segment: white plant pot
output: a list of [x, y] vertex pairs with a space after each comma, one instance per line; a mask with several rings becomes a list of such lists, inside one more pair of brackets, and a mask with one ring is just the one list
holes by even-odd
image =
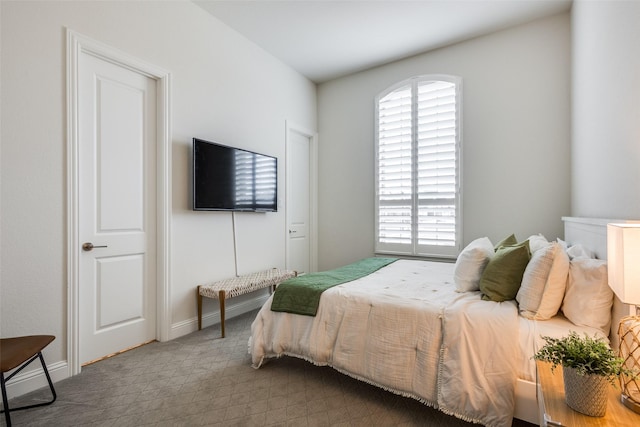
[[574, 368], [567, 367], [563, 367], [565, 398], [567, 405], [573, 409], [586, 415], [597, 417], [604, 416], [606, 412], [609, 382], [606, 377], [599, 375], [579, 375]]

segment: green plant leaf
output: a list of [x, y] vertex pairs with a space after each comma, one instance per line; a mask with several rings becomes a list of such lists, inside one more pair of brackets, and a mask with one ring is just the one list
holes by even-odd
[[568, 336], [561, 338], [555, 338], [547, 336], [542, 336], [546, 343], [533, 357], [536, 360], [552, 363], [552, 371], [558, 366], [574, 368], [581, 375], [587, 375], [592, 374], [606, 377], [613, 385], [617, 377], [622, 373], [635, 375], [623, 366], [623, 359], [619, 358], [603, 339], [589, 336], [585, 333], [583, 337], [579, 336], [574, 330]]

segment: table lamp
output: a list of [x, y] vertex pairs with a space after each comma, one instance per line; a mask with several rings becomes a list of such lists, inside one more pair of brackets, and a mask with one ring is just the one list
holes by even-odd
[[[621, 301], [626, 304], [640, 305], [640, 224], [607, 224], [608, 281], [610, 286]], [[640, 316], [638, 316], [638, 307], [636, 307], [636, 315], [623, 317], [620, 322], [618, 331], [619, 337], [619, 356], [624, 359], [624, 366], [634, 372], [640, 373]], [[620, 377], [622, 403], [635, 412], [640, 413], [640, 378], [623, 374]]]

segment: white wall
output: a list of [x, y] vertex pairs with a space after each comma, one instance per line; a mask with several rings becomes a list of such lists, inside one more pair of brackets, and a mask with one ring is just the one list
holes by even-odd
[[640, 24], [640, 1], [584, 1], [574, 1], [572, 9], [573, 71], [572, 216], [630, 219], [640, 219]]
[[318, 89], [320, 147], [319, 218], [319, 269], [330, 268], [371, 255], [374, 245], [374, 96], [391, 85], [412, 76], [424, 74], [452, 74], [463, 78], [463, 240], [465, 244], [480, 236], [488, 236], [496, 241], [513, 232], [522, 239], [539, 232], [551, 239], [562, 235], [561, 216], [570, 214], [570, 15], [566, 13], [454, 45], [322, 84]]
[[[285, 267], [284, 168], [286, 119], [316, 130], [316, 86], [190, 2], [185, 1], [105, 2], [0, 2], [1, 8], [1, 240], [1, 335], [52, 334], [58, 338], [44, 352], [49, 365], [63, 366], [66, 359], [67, 296], [66, 163], [66, 56], [65, 33], [68, 28], [170, 71], [172, 75], [172, 176], [173, 198], [171, 293], [173, 336], [192, 331], [196, 326], [195, 284], [227, 277], [234, 274], [231, 213], [194, 212], [190, 210], [190, 164], [191, 138], [196, 136], [277, 156], [280, 160], [279, 213], [236, 215], [239, 274], [269, 267]], [[217, 306], [208, 301], [205, 312], [217, 311]], [[230, 300], [227, 308], [232, 312], [236, 301]]]

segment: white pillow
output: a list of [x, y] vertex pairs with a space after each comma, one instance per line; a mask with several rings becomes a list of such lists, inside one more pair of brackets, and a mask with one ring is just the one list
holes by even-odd
[[595, 258], [594, 254], [579, 243], [568, 248], [567, 251], [568, 254], [570, 259], [583, 258]]
[[479, 282], [483, 272], [487, 264], [494, 253], [494, 247], [488, 237], [483, 237], [475, 240], [468, 244], [459, 255], [454, 266], [454, 282], [456, 286], [456, 291], [463, 292], [475, 291], [479, 290]]
[[558, 242], [552, 242], [534, 253], [524, 273], [522, 284], [516, 296], [519, 306], [520, 314], [526, 318], [538, 320], [547, 320], [556, 315], [562, 303], [566, 287], [569, 269], [569, 259], [563, 247]]
[[560, 309], [565, 293], [568, 281], [570, 262], [569, 256], [562, 246], [558, 244], [555, 254], [554, 261], [545, 286], [545, 291], [537, 313], [536, 320], [550, 319], [557, 314]]
[[538, 235], [533, 235], [528, 238], [530, 250], [532, 254], [539, 250], [548, 246], [549, 245], [549, 241], [541, 234], [536, 234]]
[[562, 307], [563, 314], [573, 323], [582, 326], [588, 326], [600, 329], [605, 335], [609, 335], [611, 323], [611, 311], [613, 303], [613, 292], [608, 285], [607, 264], [605, 260], [578, 258], [570, 261], [569, 278]]

